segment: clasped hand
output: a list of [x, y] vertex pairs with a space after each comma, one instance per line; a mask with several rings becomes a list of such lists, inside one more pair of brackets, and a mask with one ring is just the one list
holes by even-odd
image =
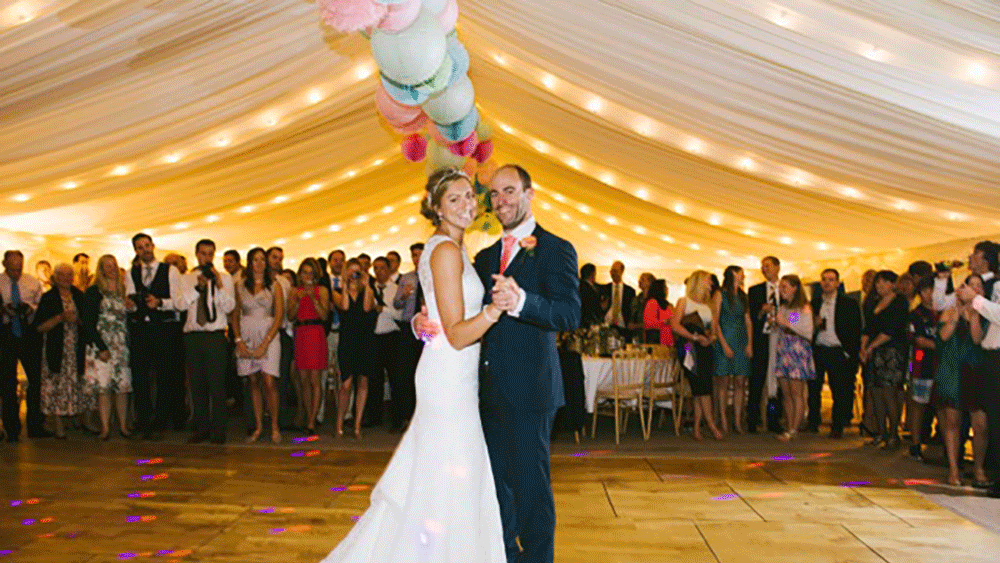
[[[510, 312], [516, 308], [520, 299], [520, 289], [517, 283], [512, 278], [499, 275], [493, 275], [495, 282], [492, 292], [492, 304], [503, 312]], [[412, 321], [412, 326], [417, 337], [424, 341], [428, 341], [439, 335], [442, 329], [440, 324], [429, 319], [426, 306], [419, 313], [415, 315]]]

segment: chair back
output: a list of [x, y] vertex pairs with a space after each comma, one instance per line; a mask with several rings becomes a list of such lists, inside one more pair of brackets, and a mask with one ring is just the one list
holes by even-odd
[[612, 371], [615, 394], [621, 396], [637, 389], [642, 389], [647, 383], [648, 370], [651, 356], [647, 351], [640, 349], [632, 349], [630, 350], [618, 350], [613, 353]]

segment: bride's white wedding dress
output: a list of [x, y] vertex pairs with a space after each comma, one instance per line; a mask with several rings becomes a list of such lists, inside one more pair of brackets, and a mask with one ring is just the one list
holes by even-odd
[[[494, 481], [479, 415], [478, 378], [480, 347], [478, 343], [461, 350], [454, 350], [442, 333], [425, 345], [416, 372], [416, 408], [410, 425], [371, 495], [371, 505], [344, 540], [321, 563], [467, 563], [472, 562], [505, 563], [502, 528]], [[452, 239], [436, 234], [428, 240], [418, 266], [419, 281], [423, 290], [430, 320], [440, 321], [429, 261], [435, 247]], [[473, 317], [481, 311], [484, 288], [463, 247], [463, 271], [462, 278], [465, 319]]]

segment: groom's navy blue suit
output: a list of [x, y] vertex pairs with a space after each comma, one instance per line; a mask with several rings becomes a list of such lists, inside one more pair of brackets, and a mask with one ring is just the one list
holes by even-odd
[[[483, 426], [495, 480], [504, 532], [504, 540], [508, 563], [551, 563], [553, 559], [555, 512], [549, 468], [551, 431], [556, 410], [565, 404], [556, 340], [557, 332], [574, 330], [579, 327], [580, 317], [576, 250], [568, 242], [536, 226], [533, 235], [538, 243], [532, 251], [522, 247], [503, 274], [513, 278], [526, 294], [524, 306], [517, 317], [505, 315], [484, 335], [481, 359], [480, 400]], [[484, 304], [492, 301], [493, 275], [499, 273], [502, 241], [477, 253], [474, 266], [486, 289]], [[515, 538], [519, 539], [524, 552], [520, 553]]]

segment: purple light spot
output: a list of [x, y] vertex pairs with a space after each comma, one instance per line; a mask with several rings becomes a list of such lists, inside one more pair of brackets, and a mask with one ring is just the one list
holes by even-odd
[[274, 528], [270, 530], [270, 534], [275, 535], [280, 534], [286, 531], [286, 529], [284, 528]]
[[138, 465], [148, 465], [150, 460], [146, 459], [139, 459], [141, 460], [137, 460], [136, 463]]
[[21, 525], [24, 526], [28, 526], [33, 525], [37, 522], [36, 519], [24, 519], [26, 520], [22, 520]]
[[71, 532], [64, 536], [68, 539], [74, 539], [80, 536], [80, 532]]
[[128, 498], [141, 498], [141, 493], [130, 493], [126, 496], [128, 496]]
[[352, 523], [353, 522], [357, 522], [360, 520], [361, 516], [355, 515], [353, 516], [351, 516]]
[[274, 512], [276, 510], [272, 507], [268, 507], [268, 508], [261, 509], [257, 512], [264, 514], [269, 514]]
[[346, 491], [347, 487], [343, 486], [339, 486], [337, 487], [333, 487], [329, 489], [330, 491], [335, 492], [341, 492]]
[[141, 478], [142, 481], [146, 481], [151, 480], [156, 476], [153, 475], [142, 475]]
[[22, 500], [14, 500], [9, 502], [11, 507], [16, 507], [21, 505], [22, 504]]
[[872, 484], [868, 481], [852, 481], [850, 482], [845, 482], [840, 485], [843, 487], [847, 487], [849, 488], [866, 486]]
[[720, 501], [727, 501], [739, 499], [738, 495], [730, 493], [731, 494], [724, 494], [714, 498], [711, 500]]
[[585, 457], [589, 455], [589, 452], [585, 451], [578, 451], [580, 452], [575, 452], [571, 455], [574, 457]]
[[791, 461], [795, 459], [794, 456], [787, 455], [784, 455], [780, 456], [776, 456], [772, 457], [773, 462], [774, 461]]
[[12, 550], [0, 550], [0, 556], [7, 556], [12, 554], [15, 552]]
[[172, 554], [174, 550], [161, 550], [157, 551], [157, 556], [168, 556]]
[[138, 522], [142, 519], [141, 518], [140, 516], [127, 516], [125, 520], [126, 520], [127, 523], [133, 523]]
[[800, 314], [796, 311], [794, 311], [789, 314], [789, 323], [794, 324], [798, 322], [800, 318]]
[[303, 457], [305, 454], [305, 452], [303, 451], [297, 451], [290, 454], [293, 457]]
[[302, 443], [307, 441], [307, 437], [296, 437], [298, 438], [293, 438], [292, 442], [295, 443]]
[[132, 552], [125, 552], [127, 553], [122, 553], [118, 554], [118, 558], [122, 560], [126, 560], [131, 559], [136, 557], [136, 553]]

